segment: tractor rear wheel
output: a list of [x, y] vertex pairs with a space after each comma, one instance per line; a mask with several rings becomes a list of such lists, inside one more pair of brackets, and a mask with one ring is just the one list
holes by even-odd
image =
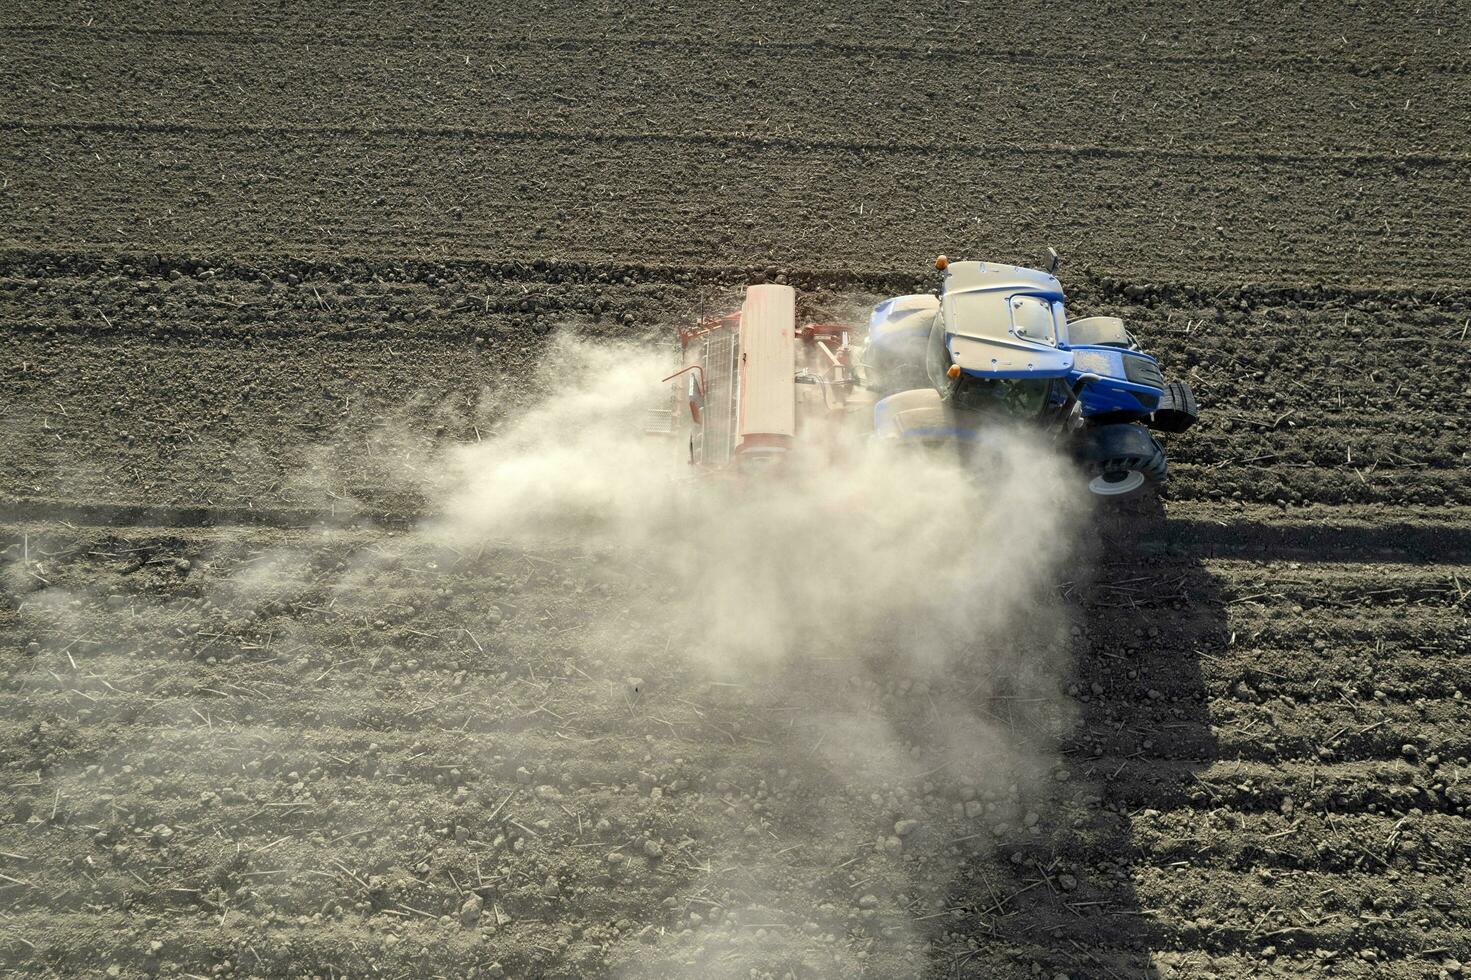
[[1167, 465], [1163, 450], [1143, 426], [1132, 424], [1107, 424], [1088, 429], [1083, 434], [1079, 455], [1086, 474], [1090, 493], [1098, 497], [1119, 500], [1134, 498], [1158, 487], [1166, 479]]

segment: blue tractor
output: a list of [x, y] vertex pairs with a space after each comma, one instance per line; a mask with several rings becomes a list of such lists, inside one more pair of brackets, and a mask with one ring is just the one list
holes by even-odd
[[1197, 406], [1187, 383], [1165, 380], [1156, 360], [1144, 352], [1119, 318], [1102, 316], [1068, 320], [1061, 285], [1051, 272], [986, 262], [949, 262], [943, 255], [935, 262], [945, 278], [939, 294], [915, 294], [888, 299], [874, 308], [856, 366], [859, 380], [879, 398], [873, 409], [879, 436], [926, 443], [982, 440], [1001, 420], [1039, 425], [1066, 443], [1085, 473], [1088, 489], [1097, 496], [1118, 499], [1136, 496], [1157, 488], [1167, 477], [1166, 457], [1153, 432], [1181, 433], [1197, 420]]

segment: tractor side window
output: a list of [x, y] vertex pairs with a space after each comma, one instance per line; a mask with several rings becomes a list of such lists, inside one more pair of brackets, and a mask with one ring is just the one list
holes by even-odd
[[1019, 419], [1032, 418], [1039, 414], [1047, 401], [1051, 381], [1044, 379], [994, 379], [963, 375], [951, 396], [958, 409], [984, 413], [995, 413]]
[[926, 358], [926, 371], [931, 385], [947, 396], [954, 387], [954, 381], [948, 377], [947, 372], [953, 360], [948, 349], [943, 313], [937, 312], [931, 328]]

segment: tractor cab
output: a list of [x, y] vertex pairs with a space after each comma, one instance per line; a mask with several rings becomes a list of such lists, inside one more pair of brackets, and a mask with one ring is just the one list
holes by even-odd
[[[1156, 360], [1143, 352], [1117, 317], [1091, 317], [1068, 323], [1061, 284], [1050, 272], [987, 262], [950, 262], [941, 256], [935, 264], [945, 276], [939, 295], [906, 295], [879, 303], [870, 319], [867, 342], [859, 356], [863, 381], [876, 391], [875, 430], [882, 436], [932, 444], [943, 437], [973, 442], [975, 434], [1000, 422], [1032, 422], [1077, 436], [1086, 466], [1098, 474], [1089, 487], [1102, 496], [1133, 491], [1164, 476], [1164, 454], [1146, 429], [1181, 432], [1196, 419], [1194, 398], [1184, 383], [1166, 384]], [[1121, 479], [1123, 472], [1143, 475]]]
[[958, 410], [1022, 420], [1036, 417], [1053, 400], [1055, 379], [1051, 376], [1002, 377], [987, 373], [967, 372], [957, 362], [954, 338], [942, 313], [934, 316], [926, 346], [925, 368], [929, 385]]
[[[863, 361], [884, 395], [915, 390], [905, 401], [908, 411], [918, 411], [922, 402], [930, 401], [952, 421], [941, 428], [970, 429], [1001, 420], [1027, 421], [1065, 403], [1073, 357], [1066, 347], [1061, 285], [1050, 274], [990, 262], [947, 263], [945, 287], [938, 297], [920, 295], [895, 298], [879, 305], [872, 316]], [[927, 423], [923, 431], [931, 434], [939, 430]]]
[[913, 387], [922, 362], [924, 383], [960, 410], [1002, 413], [1020, 420], [1076, 404], [1081, 417], [1139, 421], [1159, 411], [1166, 387], [1156, 360], [1142, 351], [1117, 317], [1094, 317], [1068, 322], [1060, 282], [1050, 273], [1015, 266], [981, 262], [942, 262], [938, 264], [946, 276], [939, 296], [909, 296], [887, 301], [875, 308], [862, 361], [880, 381], [879, 389], [890, 394]]

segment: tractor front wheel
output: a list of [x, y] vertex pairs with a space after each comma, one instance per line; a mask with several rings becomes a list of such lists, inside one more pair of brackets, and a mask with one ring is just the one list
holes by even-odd
[[1144, 427], [1136, 424], [1107, 424], [1085, 430], [1079, 450], [1079, 456], [1087, 478], [1089, 491], [1097, 497], [1118, 500], [1134, 498], [1158, 487], [1166, 479], [1167, 465], [1163, 450]]

